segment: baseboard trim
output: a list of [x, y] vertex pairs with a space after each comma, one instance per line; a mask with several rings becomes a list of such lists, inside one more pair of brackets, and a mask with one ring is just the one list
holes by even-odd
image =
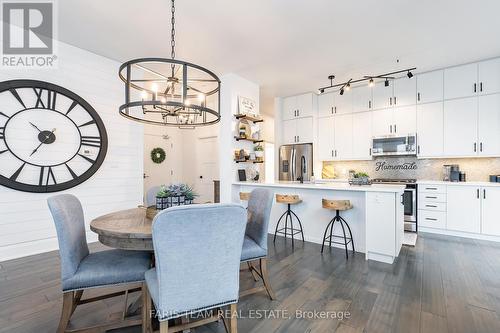
[[496, 236], [479, 234], [464, 232], [441, 229], [424, 227], [419, 227], [419, 232], [431, 233], [436, 234], [466, 238], [482, 240], [497, 242], [500, 242], [500, 236]]

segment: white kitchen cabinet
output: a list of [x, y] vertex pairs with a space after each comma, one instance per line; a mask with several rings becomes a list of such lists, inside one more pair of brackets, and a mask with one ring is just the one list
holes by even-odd
[[297, 117], [309, 117], [313, 115], [313, 94], [311, 93], [305, 93], [307, 94], [298, 95], [297, 98]]
[[295, 118], [296, 114], [297, 106], [297, 98], [296, 96], [293, 96], [289, 97], [283, 98], [283, 108], [282, 119], [285, 120], [291, 119]]
[[447, 215], [446, 220], [448, 230], [467, 232], [476, 233], [480, 233], [481, 217], [481, 205], [480, 188], [473, 186], [447, 186]]
[[416, 104], [416, 81], [417, 83], [416, 77], [409, 78], [405, 76], [394, 81], [393, 92], [394, 96], [393, 97], [393, 106], [407, 106]]
[[391, 81], [389, 81], [389, 86], [385, 86], [384, 82], [375, 83], [372, 89], [372, 109], [376, 110], [377, 109], [382, 109], [391, 107], [393, 105], [392, 101], [393, 97], [393, 85]]
[[334, 113], [337, 114], [344, 114], [351, 113], [352, 111], [352, 105], [353, 101], [351, 92], [349, 91], [345, 91], [343, 95], [340, 95], [340, 93], [336, 92], [335, 98]]
[[478, 74], [478, 67], [477, 63], [472, 63], [474, 64], [470, 64], [448, 68], [444, 70], [444, 99], [450, 99], [466, 97], [476, 95], [479, 89], [477, 82]]
[[314, 138], [313, 133], [313, 118], [311, 117], [306, 117], [304, 118], [300, 118], [296, 119], [297, 137], [297, 142], [300, 143], [312, 143]]
[[480, 96], [478, 99], [478, 156], [500, 156], [500, 94], [492, 94], [490, 95]]
[[318, 95], [318, 113], [319, 117], [331, 116], [334, 114], [335, 98], [335, 93], [325, 93]]
[[471, 98], [466, 98], [444, 101], [444, 155], [457, 157], [464, 156], [472, 156], [477, 155], [478, 147], [477, 141], [478, 135], [478, 107], [477, 98], [473, 97]]
[[371, 152], [372, 142], [372, 112], [364, 112], [360, 113], [353, 113], [352, 118], [352, 158], [359, 160], [371, 160], [372, 158]]
[[410, 106], [406, 106], [398, 107], [393, 108], [393, 118], [392, 122], [393, 126], [393, 131], [396, 135], [405, 136], [409, 134], [413, 134], [416, 133], [416, 108], [415, 104]]
[[391, 108], [376, 110], [372, 112], [372, 130], [373, 136], [380, 136], [394, 134], [393, 130], [393, 109]]
[[500, 219], [498, 213], [498, 206], [500, 202], [500, 187], [482, 187], [481, 190], [482, 201], [481, 214], [481, 233], [488, 235], [500, 236]]
[[479, 93], [482, 94], [500, 93], [500, 58], [479, 62], [478, 69]]
[[418, 144], [417, 153], [418, 157], [436, 157], [443, 156], [443, 142], [444, 138], [443, 131], [444, 127], [443, 118], [443, 102], [437, 102], [417, 105], [417, 140]]
[[335, 144], [334, 159], [339, 160], [347, 160], [352, 159], [352, 143], [353, 139], [352, 132], [352, 114], [334, 115], [334, 128]]
[[283, 138], [283, 143], [286, 144], [292, 144], [297, 142], [297, 126], [296, 121], [295, 119], [291, 119], [289, 120], [285, 120], [282, 122]]
[[352, 94], [352, 112], [359, 112], [370, 111], [372, 104], [372, 92], [370, 87], [363, 85], [352, 89], [349, 93]]
[[443, 70], [438, 70], [417, 75], [417, 104], [436, 102], [443, 100]]
[[318, 159], [321, 161], [332, 160], [334, 157], [334, 116], [319, 119], [318, 124], [318, 144], [317, 142], [318, 150]]

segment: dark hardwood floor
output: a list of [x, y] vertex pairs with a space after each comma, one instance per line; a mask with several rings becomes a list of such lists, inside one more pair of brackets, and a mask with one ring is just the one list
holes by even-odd
[[[274, 246], [270, 241], [270, 264], [271, 282], [279, 300], [270, 301], [264, 293], [245, 297], [240, 300], [239, 307], [242, 318], [238, 321], [239, 332], [427, 332], [435, 333], [444, 332], [500, 332], [500, 244], [452, 237], [424, 234], [419, 237], [416, 248], [404, 247], [397, 262], [393, 265], [365, 261], [362, 253], [351, 256], [346, 262], [343, 250], [337, 249], [320, 254], [320, 245], [296, 242], [295, 250], [280, 237]], [[0, 332], [54, 332], [59, 318], [61, 301], [59, 261], [57, 251], [0, 263]], [[88, 324], [104, 319], [111, 314], [121, 311], [123, 298], [117, 298], [79, 307], [74, 316], [76, 324]], [[223, 325], [215, 323], [195, 330], [195, 332], [224, 332]], [[243, 272], [241, 282], [241, 288], [247, 288], [253, 285], [253, 280], [249, 272]], [[302, 314], [312, 315], [324, 313], [329, 319], [295, 318], [297, 309]], [[118, 332], [141, 332], [140, 326]], [[255, 318], [266, 314], [264, 310], [280, 310], [268, 313], [267, 319]], [[92, 250], [103, 249], [102, 245], [92, 244]]]

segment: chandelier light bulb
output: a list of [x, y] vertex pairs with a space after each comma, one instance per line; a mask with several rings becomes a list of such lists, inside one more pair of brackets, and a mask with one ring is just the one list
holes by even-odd
[[373, 78], [370, 78], [369, 83], [369, 87], [373, 87], [374, 86], [374, 82]]
[[161, 103], [166, 103], [166, 98], [165, 97], [161, 97]]
[[147, 99], [148, 95], [146, 91], [142, 91], [141, 94], [141, 98], [144, 99], [142, 100]]
[[348, 91], [350, 90], [350, 86], [351, 87], [349, 83], [345, 86], [345, 90]]

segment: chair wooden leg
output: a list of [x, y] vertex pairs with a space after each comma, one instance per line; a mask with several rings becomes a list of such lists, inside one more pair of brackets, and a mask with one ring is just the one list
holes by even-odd
[[147, 333], [151, 332], [151, 324], [152, 326], [151, 320], [152, 322], [151, 315], [151, 300], [146, 283], [143, 283], [142, 288], [142, 297], [143, 301], [142, 314], [142, 331], [143, 333]]
[[231, 304], [230, 307], [231, 318], [230, 319], [230, 333], [237, 333], [237, 304]]
[[251, 273], [253, 277], [255, 282], [256, 282], [260, 279], [259, 278], [257, 274], [254, 270], [253, 268], [253, 264], [249, 261], [247, 263], [249, 270]]
[[260, 261], [260, 266], [262, 277], [263, 283], [268, 294], [271, 300], [275, 300], [276, 298], [274, 291], [272, 290], [269, 278], [267, 267], [267, 258], [261, 258]]
[[82, 297], [84, 291], [83, 290], [79, 290], [74, 293], [74, 298], [73, 305], [71, 313], [70, 317], [73, 314], [76, 309], [76, 308]]
[[160, 333], [168, 333], [168, 320], [166, 320], [161, 322], [160, 323]]
[[57, 331], [57, 333], [63, 333], [65, 332], [70, 320], [72, 314], [74, 310], [74, 302], [75, 300], [73, 291], [69, 292], [64, 292], [63, 295], [63, 301], [61, 315], [59, 325]]

